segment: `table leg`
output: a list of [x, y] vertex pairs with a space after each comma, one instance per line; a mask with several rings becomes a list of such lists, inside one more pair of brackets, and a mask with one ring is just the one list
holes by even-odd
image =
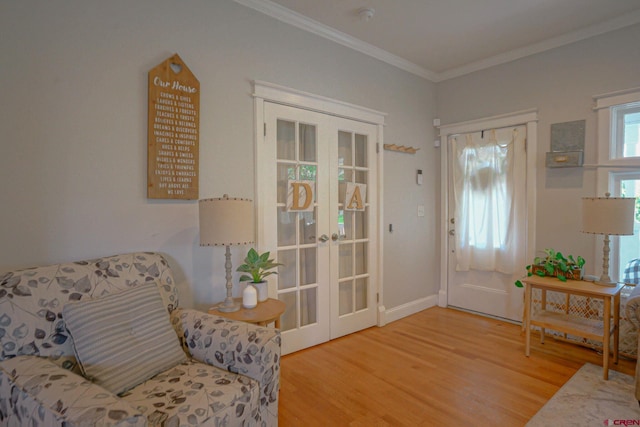
[[[547, 297], [547, 293], [546, 289], [542, 289], [541, 292], [541, 310], [546, 310]], [[540, 331], [540, 343], [544, 345], [545, 335], [545, 328], [541, 326]]]
[[525, 293], [524, 313], [525, 329], [525, 354], [528, 358], [530, 354], [530, 336], [531, 332], [530, 327], [531, 308], [531, 304], [532, 284], [526, 284]]
[[280, 318], [278, 317], [274, 318], [268, 319], [267, 320], [260, 322], [257, 323], [259, 326], [268, 327], [269, 324], [274, 323], [275, 328], [279, 329], [280, 327]]
[[614, 332], [613, 330], [614, 338], [614, 349], [613, 347], [614, 355], [614, 363], [617, 364], [619, 357], [619, 344], [620, 310], [620, 292], [614, 296], [614, 305], [613, 309], [614, 315]]
[[[565, 313], [568, 317], [569, 314], [570, 306], [570, 300], [571, 294], [567, 293], [565, 297]], [[564, 339], [567, 339], [568, 334], [565, 331], [564, 335]]]
[[603, 343], [603, 378], [608, 381], [608, 374], [610, 346], [611, 305], [611, 298], [605, 296], [604, 301], [603, 326], [604, 326]]

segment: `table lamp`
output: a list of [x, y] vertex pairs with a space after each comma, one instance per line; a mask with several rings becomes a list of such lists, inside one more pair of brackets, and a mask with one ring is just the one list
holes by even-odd
[[217, 308], [222, 312], [231, 312], [239, 310], [240, 306], [234, 302], [232, 295], [232, 267], [230, 245], [246, 245], [254, 242], [253, 206], [251, 199], [229, 198], [226, 194], [221, 198], [199, 199], [200, 246], [225, 246], [226, 298]]
[[583, 198], [582, 221], [582, 233], [599, 234], [604, 235], [603, 262], [603, 269], [601, 277], [594, 283], [605, 286], [616, 286], [609, 276], [609, 251], [610, 235], [634, 235], [634, 220], [635, 198], [627, 198], [609, 197], [611, 193], [606, 193], [606, 197], [591, 197]]

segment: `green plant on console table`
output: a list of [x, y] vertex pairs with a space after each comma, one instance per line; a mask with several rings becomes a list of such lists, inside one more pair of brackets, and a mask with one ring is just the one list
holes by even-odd
[[263, 281], [266, 276], [278, 273], [274, 271], [269, 271], [278, 266], [283, 265], [284, 264], [274, 262], [274, 259], [269, 259], [270, 252], [266, 252], [260, 255], [255, 249], [251, 248], [248, 252], [243, 264], [238, 267], [236, 271], [249, 274], [244, 274], [240, 277], [239, 281], [250, 281], [254, 283], [259, 283]]
[[[566, 282], [568, 278], [577, 280], [581, 279], [581, 275], [582, 269], [586, 261], [582, 256], [577, 256], [575, 259], [572, 254], [565, 257], [561, 252], [557, 252], [552, 249], [544, 249], [546, 257], [536, 257], [532, 265], [526, 266], [527, 272], [527, 277], [535, 275], [542, 277], [548, 276], [553, 277], [557, 277], [561, 282]], [[520, 280], [516, 280], [515, 287], [522, 287], [524, 286]]]

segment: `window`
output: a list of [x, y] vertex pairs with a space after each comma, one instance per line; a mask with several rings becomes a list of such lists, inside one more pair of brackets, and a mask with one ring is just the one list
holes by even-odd
[[640, 102], [638, 103], [631, 103], [619, 105], [611, 107], [611, 123], [613, 123], [611, 140], [612, 144], [611, 157], [614, 159], [634, 157], [640, 157]]
[[[468, 141], [461, 148], [461, 152], [457, 152], [456, 166], [453, 172], [463, 176], [453, 180], [458, 183], [455, 190], [459, 200], [456, 205], [460, 213], [455, 216], [466, 222], [467, 230], [467, 245], [480, 250], [499, 250], [507, 246], [507, 238], [513, 204], [512, 197], [507, 181], [511, 178], [513, 150], [513, 143], [501, 144], [493, 139], [484, 145], [472, 140], [473, 136], [479, 137], [480, 133], [465, 135]], [[457, 146], [457, 138], [454, 138], [453, 147]]]
[[[611, 236], [610, 273], [613, 280], [625, 280], [624, 268], [629, 261], [640, 258], [640, 87], [629, 90], [595, 97], [598, 120], [598, 161], [595, 166], [597, 170], [597, 194], [601, 196], [608, 192], [617, 197], [631, 197], [636, 198], [636, 206], [634, 232], [634, 236]], [[596, 250], [596, 254], [602, 254], [602, 244], [599, 239]]]
[[634, 236], [619, 236], [616, 248], [618, 251], [617, 263], [612, 265], [614, 271], [618, 273], [617, 277], [626, 281], [629, 279], [625, 274], [625, 268], [629, 261], [640, 258], [640, 178], [640, 172], [621, 172], [613, 174], [614, 186], [616, 190], [616, 194], [622, 197], [630, 197], [636, 199], [635, 206]]
[[485, 131], [471, 132], [450, 137], [448, 142], [452, 155], [451, 171], [453, 198], [451, 205], [456, 226], [455, 239], [456, 269], [460, 271], [478, 270], [483, 271], [497, 271], [508, 274], [515, 272], [517, 262], [516, 251], [522, 230], [517, 228], [525, 201], [525, 182], [522, 178], [521, 168], [526, 160], [525, 142], [526, 136], [526, 127], [521, 125]]

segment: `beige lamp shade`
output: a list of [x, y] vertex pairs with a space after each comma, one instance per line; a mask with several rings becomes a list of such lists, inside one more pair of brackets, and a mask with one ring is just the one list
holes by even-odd
[[234, 198], [230, 198], [226, 195], [222, 198], [199, 199], [200, 246], [215, 246], [246, 245], [254, 242], [253, 205], [251, 199]]
[[634, 218], [635, 198], [620, 198], [596, 197], [594, 198], [583, 198], [582, 223], [582, 232], [591, 234], [614, 235], [634, 235]]

